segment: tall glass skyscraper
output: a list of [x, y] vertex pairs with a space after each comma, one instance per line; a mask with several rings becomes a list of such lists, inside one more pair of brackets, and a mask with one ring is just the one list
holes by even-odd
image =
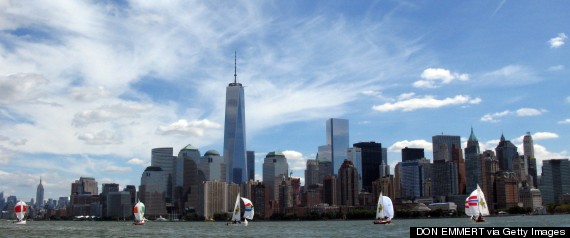
[[245, 182], [248, 178], [247, 174], [246, 145], [245, 120], [244, 89], [241, 83], [237, 83], [237, 68], [234, 74], [234, 82], [229, 84], [226, 90], [226, 102], [224, 136], [224, 159], [228, 170], [226, 170], [228, 183], [232, 182], [238, 184]]
[[340, 168], [345, 159], [347, 159], [347, 150], [349, 147], [349, 127], [348, 120], [344, 119], [331, 118], [327, 120], [326, 127], [327, 145], [331, 145], [331, 156], [333, 168], [332, 174], [337, 175]]
[[44, 204], [44, 187], [43, 187], [41, 178], [40, 177], [40, 182], [38, 186], [37, 185], [36, 202], [36, 207], [39, 209], [43, 208]]

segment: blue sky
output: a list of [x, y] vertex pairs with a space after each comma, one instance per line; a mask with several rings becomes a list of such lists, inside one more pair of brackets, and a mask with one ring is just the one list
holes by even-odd
[[202, 153], [212, 149], [223, 151], [223, 128], [225, 88], [233, 79], [234, 54], [237, 50], [237, 80], [245, 85], [247, 148], [256, 151], [256, 177], [261, 178], [262, 159], [267, 152], [284, 151], [295, 176], [302, 177], [306, 159], [314, 159], [318, 146], [325, 144], [325, 122], [329, 117], [349, 119], [350, 143], [375, 140], [389, 149], [389, 162], [392, 166], [401, 160], [400, 149], [406, 146], [426, 148], [426, 157], [432, 158], [431, 137], [442, 133], [467, 138], [472, 125], [483, 149], [494, 149], [502, 133], [516, 145], [522, 144], [521, 138], [528, 130], [533, 134], [537, 159], [567, 158], [569, 153], [570, 111], [568, 27], [570, 7], [565, 1], [551, 1], [547, 4], [533, 1], [154, 1], [55, 1], [0, 0], [0, 191], [28, 200], [34, 196], [39, 177], [43, 177], [46, 199], [69, 195], [70, 183], [82, 176], [95, 177], [99, 183], [139, 184], [142, 171], [149, 165], [151, 148], [171, 146], [176, 152], [188, 144], [199, 147]]

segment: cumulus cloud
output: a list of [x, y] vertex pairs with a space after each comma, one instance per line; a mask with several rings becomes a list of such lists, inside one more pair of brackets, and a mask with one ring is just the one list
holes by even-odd
[[128, 164], [139, 165], [145, 165], [149, 164], [148, 162], [138, 158], [133, 158], [127, 161]]
[[76, 137], [80, 140], [85, 141], [86, 144], [91, 145], [102, 145], [121, 144], [122, 142], [122, 138], [119, 134], [107, 130], [103, 130], [96, 133], [81, 133]]
[[106, 97], [110, 95], [110, 92], [103, 87], [101, 86], [99, 87], [76, 87], [71, 90], [70, 94], [74, 99], [79, 101], [88, 102], [101, 98]]
[[422, 72], [421, 76], [422, 80], [419, 80], [413, 83], [413, 86], [417, 88], [436, 88], [441, 86], [441, 84], [448, 84], [455, 80], [464, 81], [469, 80], [469, 74], [462, 74], [449, 71], [451, 70], [440, 68], [427, 68]]
[[298, 171], [307, 169], [306, 168], [306, 162], [307, 158], [300, 152], [299, 152], [292, 150], [286, 150], [282, 152], [287, 159], [287, 161], [289, 165], [289, 169]]
[[42, 76], [37, 74], [13, 74], [15, 75], [0, 76], [0, 104], [10, 104], [22, 102], [33, 102], [38, 99], [42, 95], [40, 94], [43, 85], [47, 84], [49, 81]]
[[567, 37], [565, 33], [560, 33], [555, 37], [550, 39], [548, 42], [550, 44], [550, 48], [558, 48], [562, 47], [567, 39]]
[[524, 117], [537, 116], [541, 115], [545, 112], [547, 112], [548, 111], [544, 109], [526, 108], [520, 108], [515, 111], [505, 110], [505, 111], [487, 114], [484, 115], [480, 120], [484, 122], [500, 122], [499, 118], [505, 117], [511, 115], [515, 115], [519, 117]]
[[472, 98], [467, 95], [458, 95], [452, 98], [437, 99], [433, 96], [426, 95], [428, 96], [416, 97], [411, 97], [392, 103], [386, 103], [379, 105], [374, 105], [371, 109], [382, 112], [397, 111], [413, 111], [418, 109], [429, 108], [438, 108], [448, 106], [456, 105], [477, 104], [481, 102], [481, 98]]
[[401, 152], [402, 149], [406, 147], [411, 148], [424, 148], [424, 150], [428, 151], [432, 151], [432, 143], [425, 140], [413, 140], [411, 141], [405, 140], [401, 141], [398, 141], [393, 144], [389, 147], [389, 151], [394, 152]]
[[199, 120], [188, 121], [184, 119], [182, 119], [169, 125], [165, 126], [160, 126], [156, 131], [157, 134], [164, 135], [180, 135], [203, 136], [205, 129], [217, 129], [221, 128], [221, 125], [215, 122], [213, 122], [207, 119]]
[[548, 71], [559, 71], [564, 70], [565, 66], [564, 68], [564, 65], [554, 65], [556, 66], [552, 66], [548, 68]]
[[91, 110], [85, 110], [75, 114], [73, 119], [72, 124], [76, 126], [83, 126], [94, 123], [113, 121], [124, 118], [136, 118], [140, 117], [140, 114], [152, 108], [152, 105], [148, 104], [130, 103], [121, 103], [115, 105], [107, 106], [103, 106], [97, 109]]
[[564, 119], [566, 120], [559, 121], [558, 124], [570, 124], [570, 119]]
[[[559, 138], [559, 135], [555, 133], [551, 132], [537, 132], [531, 135], [534, 141], [536, 141], [550, 139], [555, 139]], [[525, 135], [521, 135], [515, 140], [518, 142], [522, 143], [523, 139]]]

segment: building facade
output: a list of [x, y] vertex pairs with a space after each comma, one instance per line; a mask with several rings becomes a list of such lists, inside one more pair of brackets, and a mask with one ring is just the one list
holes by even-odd
[[332, 174], [337, 174], [342, 164], [347, 157], [347, 150], [349, 147], [349, 123], [347, 119], [329, 118], [326, 123], [326, 133], [327, 145], [331, 145], [331, 160], [333, 167]]
[[542, 194], [543, 202], [546, 205], [551, 204], [555, 205], [560, 203], [560, 196], [564, 194], [570, 193], [570, 163], [569, 159], [551, 159], [549, 160], [543, 160], [543, 161], [540, 190]]

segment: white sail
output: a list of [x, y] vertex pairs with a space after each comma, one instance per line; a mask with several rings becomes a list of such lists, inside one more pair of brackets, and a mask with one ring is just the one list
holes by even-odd
[[139, 201], [134, 207], [133, 212], [135, 219], [135, 221], [139, 222], [144, 221], [145, 205], [141, 202]]
[[469, 196], [468, 196], [465, 201], [465, 213], [466, 215], [471, 217], [474, 216], [473, 210], [471, 206], [469, 204]]
[[479, 214], [478, 209], [478, 205], [479, 201], [478, 197], [477, 190], [475, 190], [466, 198], [465, 211], [466, 215], [471, 216], [471, 217], [476, 216]]
[[376, 219], [381, 219], [385, 217], [383, 202], [382, 196], [383, 197], [382, 193], [381, 191], [378, 200], [376, 212]]
[[15, 215], [18, 221], [23, 221], [25, 217], [27, 210], [27, 205], [25, 202], [21, 201], [19, 201], [14, 208]]
[[244, 203], [245, 209], [243, 217], [247, 219], [248, 219], [252, 220], [254, 216], [254, 208], [252, 203], [249, 199], [242, 197], [241, 198]]
[[388, 220], [391, 220], [394, 216], [394, 209], [392, 201], [389, 197], [385, 196], [382, 196], [383, 203], [384, 207], [384, 213], [388, 218]]
[[480, 215], [486, 216], [490, 215], [485, 197], [483, 192], [479, 186], [478, 184], [477, 187], [477, 192], [479, 199], [478, 207]]
[[232, 221], [241, 221], [240, 206], [239, 200], [240, 202], [240, 196], [238, 192], [238, 194], [236, 198], [236, 200], [232, 217]]

